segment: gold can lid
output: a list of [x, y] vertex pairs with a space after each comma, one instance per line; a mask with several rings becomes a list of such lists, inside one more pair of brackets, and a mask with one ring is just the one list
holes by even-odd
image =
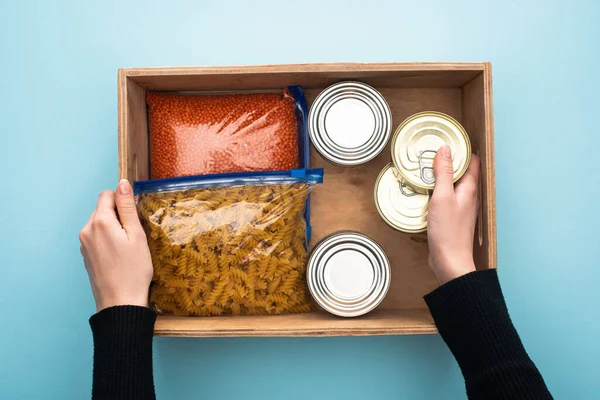
[[425, 231], [427, 227], [427, 215], [429, 210], [430, 194], [420, 193], [414, 190], [404, 182], [397, 172], [392, 163], [390, 163], [381, 171], [375, 183], [374, 196], [375, 203], [378, 211], [383, 220], [393, 228], [406, 233], [417, 233]]
[[413, 115], [402, 122], [395, 132], [392, 141], [391, 150], [393, 164], [409, 186], [419, 189], [432, 190], [435, 185], [435, 179], [433, 171], [433, 160], [438, 149], [444, 145], [448, 145], [452, 152], [454, 175], [454, 182], [458, 181], [467, 170], [471, 157], [471, 144], [467, 133], [463, 126], [453, 118], [445, 114], [437, 112], [422, 112]]

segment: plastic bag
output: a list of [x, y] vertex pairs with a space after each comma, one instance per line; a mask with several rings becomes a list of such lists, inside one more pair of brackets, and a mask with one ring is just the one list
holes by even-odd
[[158, 179], [182, 176], [257, 171], [275, 171], [309, 167], [304, 155], [308, 146], [308, 138], [305, 121], [307, 107], [302, 90], [297, 86], [292, 86], [280, 93], [216, 94], [196, 95], [149, 91], [146, 95], [150, 140], [150, 179]]
[[154, 273], [150, 294], [150, 305], [159, 312], [181, 315], [253, 315], [309, 312], [311, 307], [306, 286], [305, 271], [307, 260], [305, 207], [310, 189], [323, 181], [323, 169], [217, 175], [136, 182], [134, 187], [140, 217], [146, 233], [152, 257]]

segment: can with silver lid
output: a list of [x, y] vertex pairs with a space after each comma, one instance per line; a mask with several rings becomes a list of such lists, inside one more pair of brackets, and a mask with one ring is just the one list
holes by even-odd
[[368, 313], [379, 305], [387, 293], [390, 285], [390, 263], [383, 249], [374, 241], [368, 237], [358, 232], [345, 231], [328, 236], [319, 243], [312, 252], [308, 262], [307, 273], [308, 286], [312, 296], [321, 307], [332, 314], [344, 317], [355, 317]]
[[376, 181], [374, 191], [374, 199], [377, 210], [384, 221], [393, 228], [406, 233], [417, 233], [424, 232], [427, 227], [427, 217], [429, 209], [430, 195], [427, 193], [420, 193], [408, 186], [404, 180], [398, 173], [391, 162], [381, 172]]
[[458, 121], [448, 115], [437, 112], [422, 112], [413, 115], [405, 120], [396, 130], [392, 139], [391, 151], [393, 163], [399, 173], [406, 181], [408, 185], [416, 189], [432, 190], [435, 185], [435, 179], [433, 171], [433, 159], [438, 149], [444, 145], [448, 145], [452, 152], [454, 175], [454, 182], [460, 179], [467, 170], [471, 157], [471, 144], [466, 131]]
[[310, 109], [308, 119], [309, 135], [312, 143], [318, 152], [326, 159], [333, 163], [344, 166], [353, 166], [365, 163], [376, 157], [386, 146], [391, 135], [392, 119], [389, 106], [381, 94], [369, 85], [359, 82], [340, 82], [328, 87], [317, 96]]

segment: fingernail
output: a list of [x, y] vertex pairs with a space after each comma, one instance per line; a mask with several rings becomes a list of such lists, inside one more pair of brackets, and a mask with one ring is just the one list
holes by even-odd
[[442, 157], [447, 158], [451, 158], [451, 151], [449, 146], [447, 145], [443, 145], [440, 150]]
[[119, 182], [118, 187], [118, 193], [122, 195], [129, 195], [131, 192], [131, 187], [128, 180], [124, 179], [123, 179]]

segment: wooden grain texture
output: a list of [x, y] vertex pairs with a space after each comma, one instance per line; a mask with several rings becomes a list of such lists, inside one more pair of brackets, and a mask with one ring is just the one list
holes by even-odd
[[149, 179], [149, 150], [147, 116], [145, 98], [146, 90], [127, 78], [124, 70], [120, 70], [118, 83], [119, 141], [119, 178], [134, 181]]
[[359, 80], [371, 85], [381, 87], [461, 87], [483, 71], [484, 63], [328, 63], [320, 64], [268, 65], [221, 67], [145, 68], [124, 70], [127, 77], [142, 87], [154, 90], [176, 91], [181, 90], [227, 90], [233, 88], [255, 89], [276, 88], [292, 84], [300, 85], [306, 88], [322, 88], [342, 80]]
[[[477, 239], [474, 254], [479, 268], [495, 268], [497, 263], [496, 246], [495, 186], [491, 68], [488, 63], [396, 63], [392, 64], [308, 64], [272, 66], [126, 69], [119, 71], [119, 177], [134, 180], [147, 179], [149, 175], [147, 117], [144, 97], [147, 89], [164, 90], [209, 91], [270, 90], [293, 84], [303, 84], [309, 106], [320, 91], [330, 84], [342, 80], [359, 80], [373, 85], [382, 93], [390, 105], [394, 129], [407, 117], [419, 111], [434, 110], [449, 114], [465, 125], [475, 149], [480, 151], [482, 159], [482, 246]], [[435, 333], [435, 326], [421, 297], [438, 285], [427, 265], [427, 234], [405, 234], [392, 229], [377, 214], [373, 199], [373, 186], [379, 171], [391, 160], [389, 146], [377, 158], [362, 166], [346, 169], [327, 163], [312, 149], [312, 167], [325, 167], [325, 183], [314, 191], [311, 202], [313, 233], [312, 246], [319, 238], [339, 230], [359, 230], [374, 238], [388, 254], [392, 267], [391, 287], [386, 298], [374, 313], [359, 318], [343, 319], [319, 312], [300, 315], [202, 318], [160, 316], [156, 325], [156, 334], [166, 336], [325, 336], [376, 335]]]
[[[130, 158], [128, 155], [129, 148], [131, 147], [128, 137], [128, 132], [129, 132], [127, 120], [129, 105], [127, 101], [127, 79], [126, 72], [123, 68], [118, 71], [118, 81], [117, 85], [118, 99], [118, 157], [119, 179], [128, 179], [129, 177], [128, 170], [130, 162]], [[132, 174], [130, 178], [134, 178]]]
[[225, 75], [230, 74], [253, 74], [302, 73], [328, 73], [337, 74], [345, 72], [361, 73], [365, 71], [396, 72], [431, 72], [484, 71], [486, 62], [417, 62], [365, 63], [344, 62], [340, 63], [313, 63], [246, 65], [238, 66], [205, 66], [171, 67], [128, 68], [123, 70], [130, 76], [170, 76], [213, 74]]
[[473, 147], [473, 151], [480, 154], [482, 167], [481, 180], [481, 206], [474, 246], [474, 256], [477, 267], [481, 269], [497, 267], [496, 212], [496, 194], [494, 148], [494, 138], [492, 92], [491, 64], [485, 63], [485, 71], [462, 88], [462, 100], [463, 124], [470, 136]]
[[358, 318], [340, 318], [324, 312], [317, 312], [302, 314], [271, 316], [202, 317], [159, 316], [155, 325], [155, 336], [203, 337], [260, 336], [356, 336], [379, 335], [420, 334], [432, 334], [438, 332], [429, 313], [425, 308], [414, 310], [379, 310]]

